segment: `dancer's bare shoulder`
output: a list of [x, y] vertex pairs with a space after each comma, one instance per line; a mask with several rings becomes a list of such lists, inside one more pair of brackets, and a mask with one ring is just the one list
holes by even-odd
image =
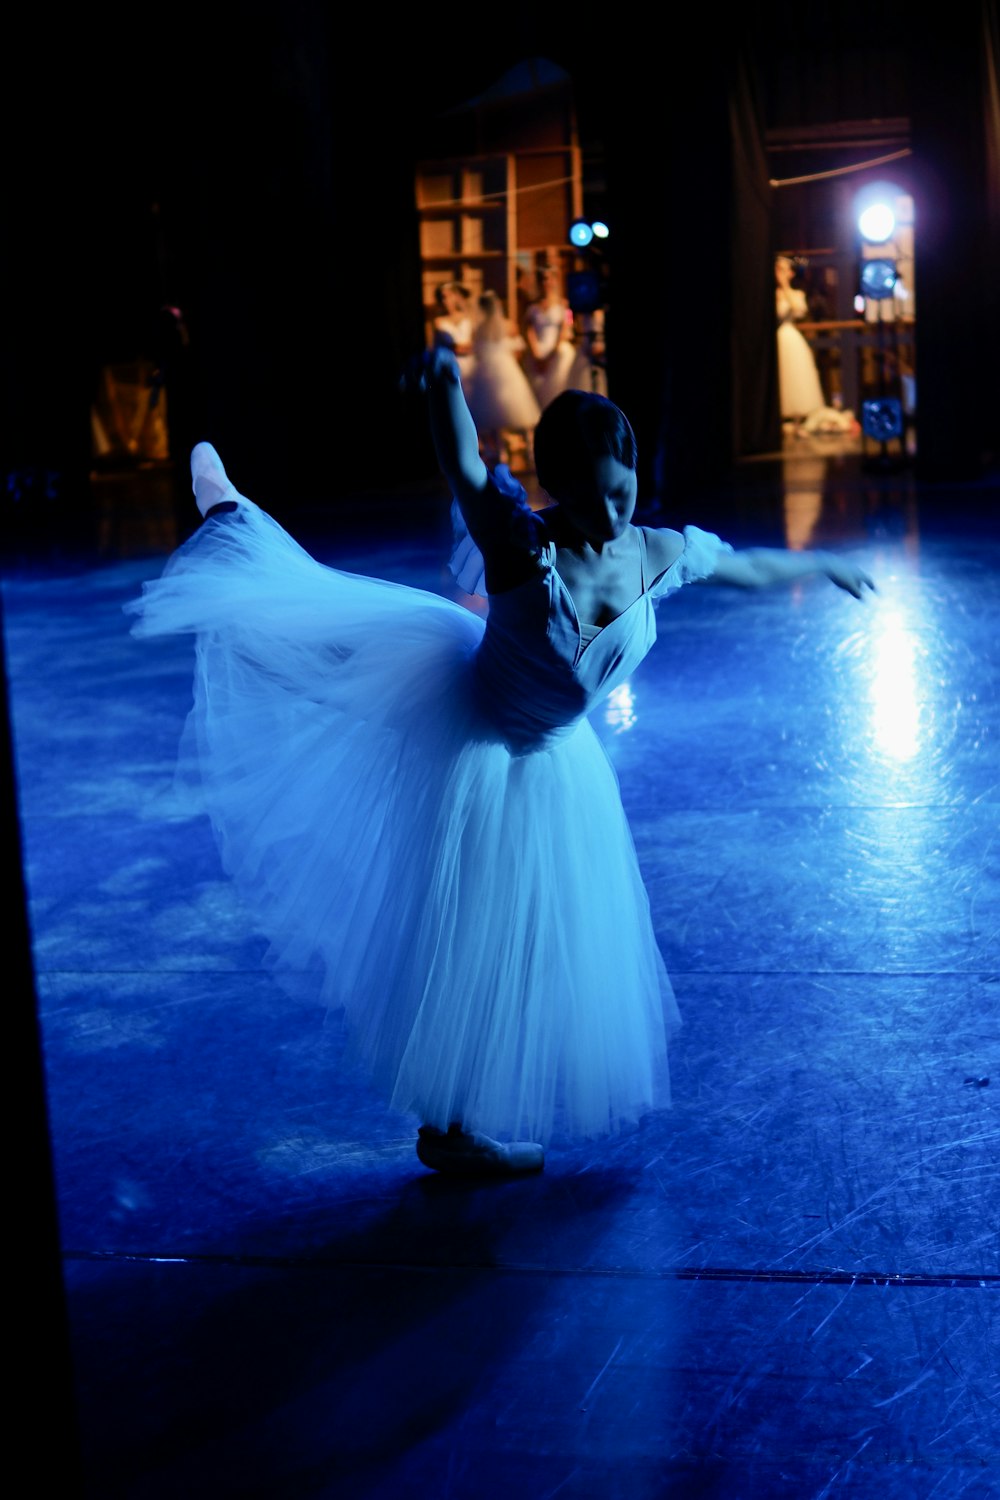
[[645, 541], [651, 579], [657, 579], [673, 565], [684, 550], [685, 542], [683, 534], [669, 528], [642, 526]]

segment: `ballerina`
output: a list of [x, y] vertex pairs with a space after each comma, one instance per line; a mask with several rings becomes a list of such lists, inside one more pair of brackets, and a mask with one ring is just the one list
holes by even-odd
[[456, 281], [446, 281], [435, 288], [435, 301], [439, 310], [433, 321], [433, 346], [451, 348], [457, 357], [463, 380], [468, 381], [474, 369], [473, 343], [474, 325], [471, 309], [472, 294], [466, 286]]
[[[525, 335], [528, 347], [525, 368], [542, 411], [559, 394], [570, 386], [577, 352], [573, 339], [573, 312], [562, 294], [560, 274], [557, 268], [550, 266], [541, 271], [541, 296], [527, 307], [525, 318]], [[581, 388], [589, 388], [589, 381]]]
[[479, 300], [480, 318], [473, 337], [474, 370], [470, 379], [465, 382], [468, 405], [483, 445], [484, 458], [493, 462], [508, 462], [513, 438], [519, 438], [524, 449], [526, 462], [531, 468], [533, 432], [540, 416], [540, 407], [517, 356], [525, 350], [525, 341], [514, 329], [505, 315], [502, 302], [495, 292], [486, 291]]
[[454, 351], [436, 348], [417, 361], [410, 383], [425, 391], [436, 452], [461, 519], [451, 567], [462, 587], [489, 596], [486, 618], [438, 594], [321, 565], [233, 484], [210, 443], [192, 450], [193, 492], [204, 522], [126, 608], [141, 638], [191, 632], [196, 640], [194, 697], [180, 751], [216, 833], [222, 861], [269, 944], [267, 962], [296, 996], [308, 982], [326, 1006], [342, 1008], [356, 1051], [390, 1106], [417, 1116], [417, 1158], [443, 1173], [513, 1177], [543, 1169], [547, 1142], [614, 1135], [669, 1101], [668, 1040], [679, 1021], [612, 763], [587, 715], [636, 669], [656, 640], [655, 603], [698, 581], [747, 591], [819, 574], [857, 598], [873, 584], [860, 568], [833, 553], [761, 548], [739, 553], [711, 532], [635, 526], [637, 444], [621, 409], [597, 394], [568, 390], [543, 412], [534, 436], [537, 477], [554, 503], [535, 513], [508, 469], [484, 464]]
[[789, 257], [779, 256], [775, 261], [777, 333], [781, 415], [784, 420], [799, 422], [826, 405], [817, 367], [811, 346], [794, 323], [808, 316], [807, 300], [804, 291], [792, 286], [794, 268]]

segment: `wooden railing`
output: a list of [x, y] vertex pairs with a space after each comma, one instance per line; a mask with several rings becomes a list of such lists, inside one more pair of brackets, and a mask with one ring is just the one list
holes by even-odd
[[915, 322], [910, 319], [885, 320], [881, 324], [858, 318], [847, 320], [800, 321], [795, 324], [813, 349], [825, 397], [829, 404], [852, 410], [859, 415], [863, 401], [886, 395], [898, 396], [906, 407], [912, 405], [913, 378], [915, 374]]

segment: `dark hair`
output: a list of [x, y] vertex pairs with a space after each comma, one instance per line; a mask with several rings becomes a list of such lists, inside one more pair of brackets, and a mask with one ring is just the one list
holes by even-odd
[[454, 290], [458, 292], [468, 301], [471, 295], [469, 288], [457, 280], [450, 280], [438, 284], [435, 289], [435, 300], [440, 307], [445, 308], [445, 293], [449, 290]]
[[634, 471], [637, 466], [637, 446], [634, 432], [623, 412], [611, 401], [596, 393], [573, 389], [562, 392], [544, 409], [534, 432], [534, 454], [536, 475], [539, 483], [553, 499], [571, 495], [586, 481], [588, 461], [608, 455]]

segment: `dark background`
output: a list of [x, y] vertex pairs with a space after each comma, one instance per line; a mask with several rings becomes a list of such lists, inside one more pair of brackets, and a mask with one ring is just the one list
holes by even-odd
[[399, 368], [424, 340], [413, 180], [415, 162], [457, 139], [449, 113], [525, 58], [546, 57], [572, 75], [582, 144], [599, 143], [612, 225], [611, 391], [639, 432], [643, 486], [663, 498], [715, 482], [739, 458], [780, 445], [774, 365], [772, 251], [781, 234], [765, 139], [774, 132], [845, 120], [908, 119], [918, 228], [920, 461], [925, 477], [974, 477], [996, 456], [998, 218], [995, 7], [967, 0], [931, 12], [884, 3], [691, 7], [672, 21], [651, 9], [520, 4], [487, 13], [335, 6], [315, 0], [258, 0], [239, 7], [181, 4], [68, 13], [45, 7], [7, 24], [8, 155], [4, 461], [7, 472], [45, 466], [63, 487], [84, 486], [90, 461], [89, 402], [100, 365], [158, 348], [160, 305], [179, 303], [190, 328], [184, 421], [236, 463], [236, 479], [276, 507], [426, 479], [435, 472], [421, 411], [397, 392]]

